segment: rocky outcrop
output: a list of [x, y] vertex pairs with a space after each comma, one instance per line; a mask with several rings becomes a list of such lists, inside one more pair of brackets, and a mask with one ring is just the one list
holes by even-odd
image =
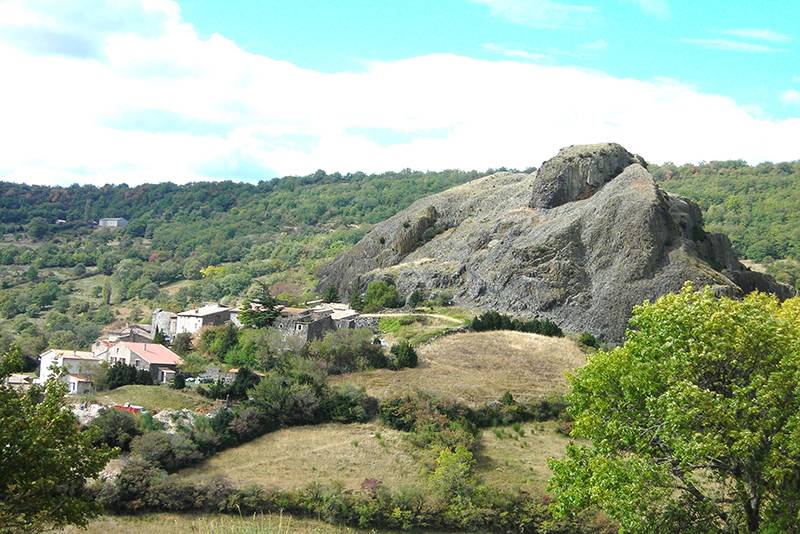
[[787, 297], [792, 290], [759, 273], [749, 271], [738, 261], [726, 236], [704, 232], [701, 210], [693, 201], [663, 192], [646, 169], [644, 161], [615, 144], [568, 147], [546, 163], [535, 174], [497, 173], [423, 199], [377, 226], [355, 246], [321, 271], [321, 286], [335, 285], [341, 295], [363, 290], [371, 279], [392, 277], [403, 295], [419, 288], [429, 293], [449, 289], [458, 304], [549, 318], [567, 330], [588, 331], [610, 341], [622, 339], [633, 305], [679, 289], [689, 279], [699, 286], [712, 286], [719, 294], [740, 295], [757, 288]]
[[628, 166], [635, 163], [646, 166], [644, 159], [630, 153], [620, 145], [613, 143], [608, 144], [574, 145], [563, 149], [553, 158], [543, 164], [533, 185], [533, 192], [529, 206], [536, 208], [553, 208], [572, 201], [585, 199], [592, 195], [606, 183], [616, 177]]

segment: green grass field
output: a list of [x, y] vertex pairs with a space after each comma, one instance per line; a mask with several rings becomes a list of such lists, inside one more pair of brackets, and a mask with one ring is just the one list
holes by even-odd
[[127, 403], [142, 406], [149, 410], [154, 411], [188, 409], [204, 411], [209, 409], [213, 404], [213, 402], [190, 390], [177, 390], [164, 386], [127, 385], [113, 390], [96, 393], [86, 398], [106, 405]]

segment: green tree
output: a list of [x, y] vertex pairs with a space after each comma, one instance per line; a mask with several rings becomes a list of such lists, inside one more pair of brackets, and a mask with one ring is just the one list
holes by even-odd
[[329, 285], [325, 290], [323, 294], [323, 298], [324, 302], [329, 303], [333, 303], [338, 302], [339, 298], [337, 289], [334, 285]]
[[395, 285], [386, 281], [380, 280], [376, 280], [369, 283], [364, 298], [364, 311], [369, 312], [375, 312], [385, 308], [393, 308], [401, 306], [402, 302], [400, 298]]
[[172, 348], [176, 353], [182, 356], [187, 354], [193, 350], [192, 339], [192, 335], [188, 333], [181, 333], [176, 335], [173, 341]]
[[619, 523], [622, 532], [792, 532], [800, 520], [800, 372], [800, 299], [780, 303], [771, 296], [755, 293], [741, 300], [715, 297], [709, 288], [696, 293], [689, 284], [677, 295], [669, 295], [635, 308], [625, 344], [611, 351], [598, 353], [571, 378], [572, 389], [568, 396], [573, 423], [573, 437], [588, 440], [588, 444], [571, 444], [564, 459], [550, 462], [554, 473], [550, 486], [556, 497], [556, 511], [563, 514], [597, 506]]
[[[95, 446], [93, 432], [81, 432], [77, 421], [65, 399], [66, 384], [55, 378], [47, 382], [43, 390], [37, 388], [27, 394], [0, 384], [0, 525], [10, 531], [37, 532], [70, 524], [83, 525], [100, 511], [96, 503], [83, 490], [87, 480], [97, 477], [114, 452], [105, 445]], [[14, 370], [15, 354], [6, 354], [0, 366], [0, 383]]]
[[266, 328], [270, 326], [279, 315], [279, 313], [276, 309], [277, 302], [271, 294], [267, 285], [258, 280], [247, 298], [242, 305], [239, 314], [239, 320], [244, 326], [256, 328]]
[[353, 290], [350, 296], [349, 303], [350, 308], [359, 312], [363, 311], [364, 305], [363, 299], [360, 292], [357, 288]]
[[35, 217], [30, 220], [28, 227], [28, 234], [32, 239], [39, 240], [45, 237], [49, 231], [49, 225], [45, 219], [41, 217]]

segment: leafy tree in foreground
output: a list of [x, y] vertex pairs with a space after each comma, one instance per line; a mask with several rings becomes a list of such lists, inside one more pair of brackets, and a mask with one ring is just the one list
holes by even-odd
[[18, 357], [12, 355], [3, 357], [0, 367], [0, 474], [0, 524], [3, 530], [35, 532], [70, 524], [85, 525], [88, 520], [99, 512], [98, 506], [82, 491], [86, 481], [97, 476], [114, 452], [105, 445], [95, 446], [93, 432], [81, 432], [76, 419], [65, 401], [66, 385], [57, 379], [50, 379], [42, 390], [23, 393], [3, 385], [3, 381], [13, 369], [11, 363]]
[[555, 474], [549, 485], [556, 496], [555, 510], [564, 514], [598, 506], [619, 523], [621, 532], [790, 532], [800, 521], [800, 304], [798, 298], [780, 304], [774, 297], [755, 293], [742, 300], [717, 299], [708, 288], [696, 293], [689, 284], [679, 293], [635, 308], [625, 344], [609, 352], [598, 353], [571, 379], [573, 391], [567, 396], [574, 421], [573, 436], [591, 441], [588, 445], [571, 444], [564, 459], [550, 461]]

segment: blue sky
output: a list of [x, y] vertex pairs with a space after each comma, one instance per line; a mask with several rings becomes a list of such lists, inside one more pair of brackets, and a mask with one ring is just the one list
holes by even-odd
[[800, 2], [740, 1], [621, 0], [560, 2], [555, 0], [295, 0], [230, 0], [223, 2], [192, 0], [85, 0], [79, 5], [52, 0], [0, 0], [0, 68], [13, 83], [0, 86], [0, 141], [7, 149], [0, 159], [0, 178], [40, 183], [178, 181], [227, 178], [250, 180], [323, 169], [333, 171], [536, 166], [565, 144], [614, 140], [654, 161], [693, 161], [740, 158], [752, 161], [800, 159], [800, 60], [798, 53]]
[[[668, 76], [690, 84], [703, 91], [731, 96], [743, 105], [758, 107], [771, 117], [797, 116], [799, 109], [780, 98], [790, 88], [800, 89], [800, 56], [797, 51], [800, 26], [800, 2], [725, 0], [619, 0], [566, 4], [588, 8], [562, 20], [530, 19], [526, 22], [496, 9], [493, 17], [492, 2], [473, 2], [462, 0], [350, 0], [343, 2], [308, 0], [289, 2], [274, 0], [238, 0], [223, 2], [188, 0], [181, 3], [183, 14], [204, 36], [219, 33], [229, 36], [245, 49], [292, 62], [303, 67], [325, 71], [359, 70], [367, 60], [393, 60], [439, 52], [451, 53], [492, 60], [514, 51], [530, 54], [530, 60], [596, 69], [616, 76], [643, 79]], [[526, 2], [495, 2], [500, 5]]]

